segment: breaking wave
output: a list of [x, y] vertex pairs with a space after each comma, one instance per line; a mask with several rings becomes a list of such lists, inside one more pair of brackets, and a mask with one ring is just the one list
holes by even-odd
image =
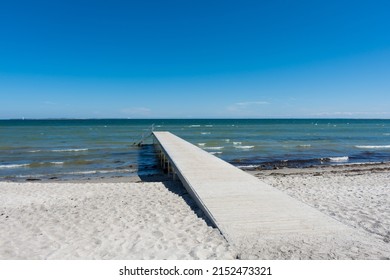
[[344, 156], [340, 157], [333, 157], [325, 158], [325, 160], [329, 160], [331, 162], [346, 162], [350, 159], [349, 158], [348, 156]]
[[390, 145], [357, 145], [354, 147], [361, 149], [390, 149]]
[[25, 167], [29, 166], [29, 164], [7, 164], [9, 165], [5, 164], [7, 165], [0, 165], [0, 169], [5, 169], [10, 168], [10, 169], [14, 168], [18, 168]]
[[77, 149], [56, 149], [50, 151], [52, 152], [75, 152], [88, 151], [88, 148], [79, 148]]
[[252, 149], [256, 146], [235, 146], [235, 148], [240, 149]]
[[224, 148], [225, 147], [218, 146], [220, 147], [206, 147], [203, 149], [208, 150], [220, 150]]

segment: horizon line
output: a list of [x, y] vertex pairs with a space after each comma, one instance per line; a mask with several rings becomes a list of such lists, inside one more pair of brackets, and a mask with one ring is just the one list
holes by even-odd
[[46, 121], [55, 120], [289, 120], [293, 119], [298, 120], [307, 120], [311, 119], [324, 120], [390, 120], [390, 118], [373, 118], [351, 117], [347, 118], [343, 117], [335, 117], [331, 118], [327, 117], [235, 117], [237, 118], [231, 117], [211, 117], [207, 118], [207, 117], [178, 118], [160, 117], [162, 118], [155, 117], [157, 118], [0, 118], [0, 121], [43, 121], [48, 120]]

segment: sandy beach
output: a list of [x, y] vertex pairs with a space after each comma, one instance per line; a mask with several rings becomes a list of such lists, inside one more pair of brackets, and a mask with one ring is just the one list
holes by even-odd
[[0, 259], [237, 259], [390, 259], [390, 164], [385, 164], [369, 165], [342, 166], [300, 169], [285, 169], [265, 171], [251, 171], [253, 175], [276, 188], [334, 218], [347, 226], [350, 233], [347, 238], [338, 236], [259, 236], [253, 240], [245, 240], [238, 246], [229, 245], [218, 230], [209, 225], [207, 220], [180, 183], [167, 180], [156, 182], [149, 182], [133, 180], [124, 182], [119, 179], [114, 181], [72, 182], [0, 182]]
[[162, 183], [0, 183], [1, 198], [0, 259], [233, 259], [235, 255], [217, 229], [207, 226], [201, 213], [183, 191], [180, 184], [169, 182]]

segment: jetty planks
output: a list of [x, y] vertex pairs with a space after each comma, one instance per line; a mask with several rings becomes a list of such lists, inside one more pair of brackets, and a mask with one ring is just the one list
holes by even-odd
[[285, 234], [324, 234], [346, 230], [345, 226], [336, 220], [268, 185], [251, 175], [169, 132], [153, 132], [156, 145], [162, 155], [163, 161], [181, 181], [189, 193], [212, 222], [221, 232], [229, 242], [236, 243], [241, 240], [253, 236]]

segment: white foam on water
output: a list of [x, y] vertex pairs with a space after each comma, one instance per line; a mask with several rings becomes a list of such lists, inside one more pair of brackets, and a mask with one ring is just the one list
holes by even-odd
[[83, 174], [97, 174], [98, 172], [97, 170], [93, 170], [91, 171], [81, 171], [75, 172], [63, 173], [66, 174], [70, 174], [74, 175]]
[[207, 135], [211, 134], [211, 132], [201, 132], [202, 135]]
[[383, 162], [363, 162], [353, 163], [349, 163], [348, 166], [351, 165], [375, 165], [377, 164], [390, 163], [386, 161]]
[[240, 149], [252, 149], [256, 146], [235, 146], [235, 148]]
[[382, 135], [389, 136], [390, 136], [390, 133], [385, 133]]
[[63, 162], [50, 162], [50, 164], [58, 165], [62, 165], [65, 163]]
[[229, 143], [230, 141], [230, 139], [225, 139], [225, 142]]
[[222, 154], [222, 152], [208, 152], [213, 155]]
[[25, 167], [29, 165], [30, 164], [10, 164], [6, 165], [0, 165], [0, 169], [6, 169], [11, 168], [9, 169], [16, 168]]
[[341, 157], [329, 157], [330, 162], [346, 162], [350, 159], [349, 158], [348, 156], [343, 156]]
[[41, 152], [41, 150], [32, 150], [27, 152], [31, 153], [34, 153]]
[[119, 170], [100, 170], [96, 172], [99, 173], [104, 173], [102, 174], [109, 173], [124, 173], [128, 172], [130, 173], [138, 171], [135, 169], [121, 169]]
[[64, 174], [73, 175], [80, 175], [95, 174], [99, 174], [116, 173], [125, 173], [127, 172], [132, 173], [138, 171], [135, 169], [115, 169], [111, 170], [96, 170], [84, 171], [80, 171], [64, 173]]
[[198, 146], [205, 146], [206, 143], [198, 143]]
[[210, 150], [220, 150], [224, 148], [225, 147], [218, 146], [220, 147], [206, 147], [203, 149]]
[[301, 144], [303, 145], [299, 145], [296, 147], [303, 148], [309, 148], [312, 146], [309, 144]]
[[259, 165], [241, 165], [237, 166], [238, 168], [251, 169], [259, 167]]
[[213, 127], [213, 125], [205, 125], [205, 127]]
[[80, 148], [78, 149], [59, 149], [51, 150], [51, 152], [75, 152], [88, 151], [88, 148]]
[[241, 142], [233, 142], [233, 145], [241, 145], [243, 143]]
[[200, 127], [202, 125], [189, 125], [189, 127]]
[[14, 177], [19, 178], [37, 178], [47, 176], [43, 174], [34, 174], [33, 176], [31, 175], [17, 175]]
[[390, 149], [390, 145], [357, 145], [354, 147], [361, 149]]

